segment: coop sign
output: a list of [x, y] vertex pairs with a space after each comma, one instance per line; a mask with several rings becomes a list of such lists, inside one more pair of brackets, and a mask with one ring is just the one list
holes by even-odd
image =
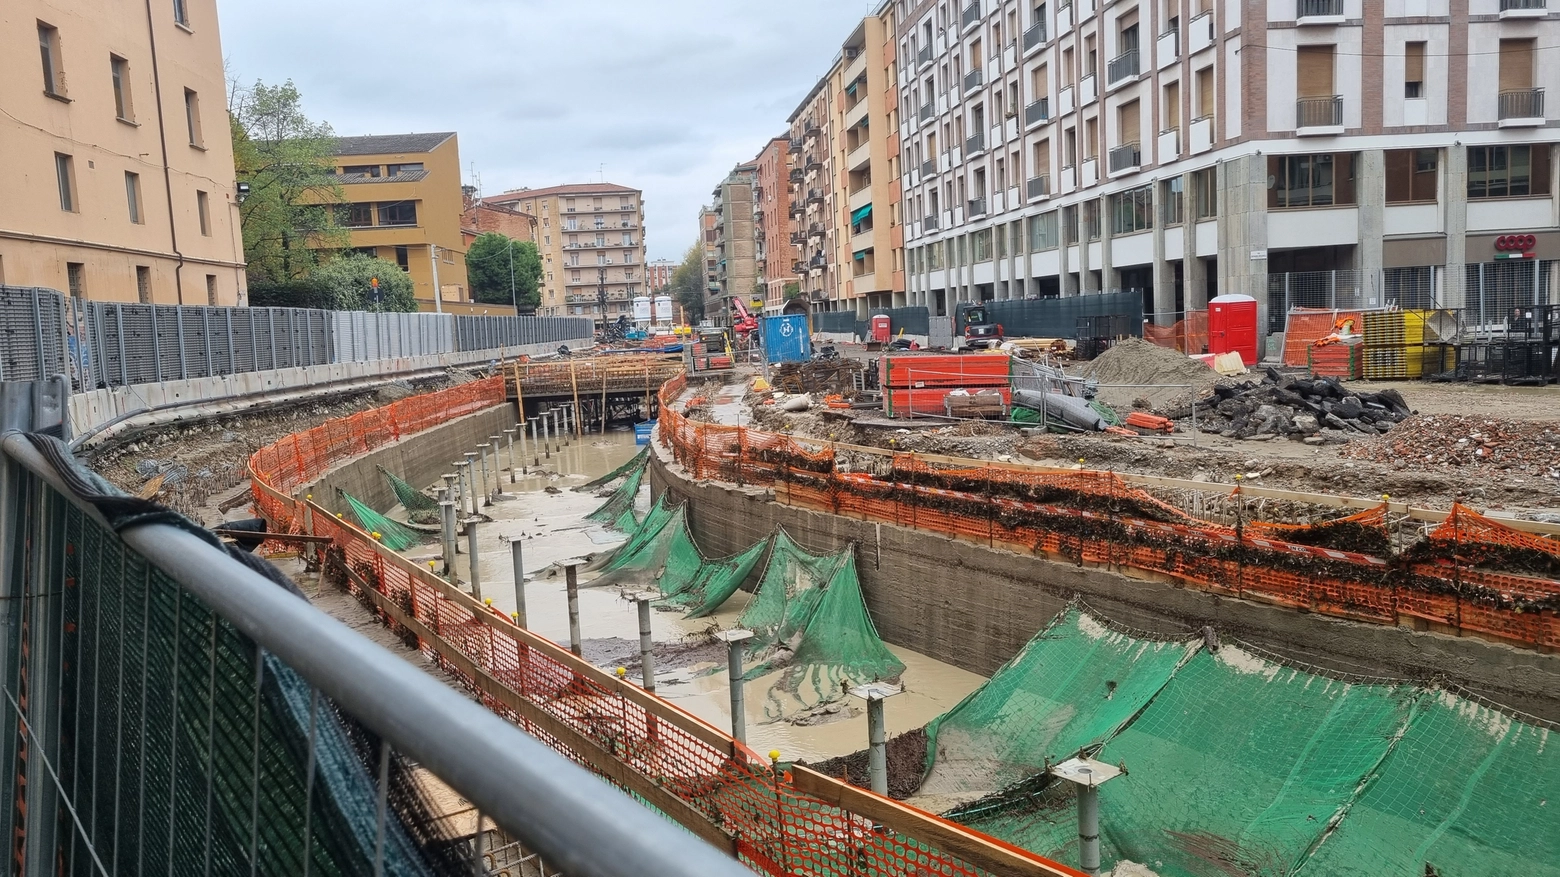
[[1536, 236], [1532, 234], [1513, 234], [1497, 236], [1494, 241], [1494, 246], [1497, 251], [1504, 252], [1520, 252], [1533, 249], [1536, 245]]

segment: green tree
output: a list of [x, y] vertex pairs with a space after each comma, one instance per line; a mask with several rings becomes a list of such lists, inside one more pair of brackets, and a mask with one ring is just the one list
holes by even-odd
[[688, 250], [682, 263], [674, 270], [668, 289], [684, 308], [686, 319], [691, 323], [695, 323], [705, 317], [705, 299], [707, 295], [707, 284], [704, 260], [704, 248], [702, 242], [696, 241]]
[[502, 234], [489, 232], [480, 236], [471, 244], [466, 257], [468, 281], [475, 301], [488, 304], [510, 304], [515, 296], [522, 311], [534, 311], [540, 302], [539, 284], [543, 275], [543, 267], [539, 250], [534, 242], [514, 240]]
[[[418, 308], [414, 293], [414, 284], [410, 276], [395, 263], [360, 253], [348, 253], [331, 258], [313, 272], [309, 279], [327, 291], [335, 310], [351, 310], [397, 312], [416, 312]], [[378, 291], [376, 296], [373, 282], [378, 279]]]
[[248, 275], [252, 281], [285, 281], [305, 277], [319, 264], [319, 251], [349, 247], [349, 233], [337, 225], [333, 207], [346, 201], [333, 173], [335, 140], [330, 124], [311, 120], [302, 112], [300, 94], [291, 81], [275, 87], [256, 81], [252, 87], [232, 87], [229, 104], [235, 166], [238, 181], [249, 184], [249, 192], [239, 209]]

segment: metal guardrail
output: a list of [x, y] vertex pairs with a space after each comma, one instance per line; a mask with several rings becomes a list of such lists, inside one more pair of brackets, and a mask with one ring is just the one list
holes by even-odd
[[1297, 128], [1326, 127], [1334, 127], [1343, 125], [1343, 96], [1334, 96], [1301, 98], [1297, 100], [1296, 108], [1297, 116]]
[[1542, 119], [1545, 114], [1544, 88], [1531, 88], [1503, 91], [1498, 94], [1498, 120], [1521, 119]]
[[1050, 181], [1049, 174], [1044, 174], [1027, 180], [1027, 198], [1032, 199], [1044, 197], [1050, 195]]
[[6, 796], [0, 818], [12, 838], [20, 872], [125, 873], [165, 868], [178, 873], [307, 873], [306, 858], [328, 871], [407, 874], [444, 872], [427, 858], [441, 841], [436, 825], [408, 822], [407, 794], [423, 772], [436, 777], [553, 866], [571, 875], [742, 875], [746, 869], [464, 696], [326, 615], [251, 564], [237, 560], [207, 535], [154, 514], [136, 518], [122, 497], [94, 499], [104, 485], [68, 462], [68, 454], [13, 431], [0, 440], [0, 531], [4, 531], [4, 636], [0, 639], [9, 721], [0, 722], [0, 780], [23, 797]]
[[1023, 41], [1023, 48], [1026, 52], [1031, 49], [1047, 40], [1047, 32], [1046, 23], [1042, 20], [1034, 24], [1024, 32]]
[[1050, 119], [1050, 108], [1049, 97], [1043, 97], [1025, 106], [1025, 126]]
[[1296, 19], [1301, 19], [1313, 17], [1340, 17], [1344, 15], [1344, 5], [1343, 0], [1297, 0], [1296, 7]]
[[1500, 0], [1499, 7], [1500, 12], [1514, 11], [1547, 10], [1547, 0]]
[[1107, 76], [1108, 82], [1113, 83], [1138, 75], [1141, 71], [1139, 49], [1134, 47], [1120, 54], [1109, 62]]
[[977, 68], [968, 72], [963, 79], [963, 90], [967, 92], [982, 85], [984, 81], [982, 68]]
[[981, 15], [981, 5], [980, 0], [973, 0], [963, 8], [961, 19], [961, 28], [968, 27], [978, 21]]
[[1108, 155], [1109, 170], [1113, 173], [1131, 168], [1139, 167], [1141, 163], [1141, 150], [1139, 141], [1133, 141], [1111, 149]]
[[968, 137], [965, 142], [964, 147], [964, 155], [967, 157], [984, 151], [986, 146], [985, 135], [982, 131]]

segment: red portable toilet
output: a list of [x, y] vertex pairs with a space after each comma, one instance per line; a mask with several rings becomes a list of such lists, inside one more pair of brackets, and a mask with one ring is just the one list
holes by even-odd
[[891, 317], [885, 313], [870, 317], [870, 340], [874, 342], [885, 343], [891, 341]]
[[1216, 354], [1234, 352], [1239, 353], [1244, 364], [1249, 367], [1258, 363], [1258, 312], [1257, 301], [1249, 296], [1237, 294], [1226, 294], [1210, 299], [1208, 303], [1208, 333], [1209, 353]]

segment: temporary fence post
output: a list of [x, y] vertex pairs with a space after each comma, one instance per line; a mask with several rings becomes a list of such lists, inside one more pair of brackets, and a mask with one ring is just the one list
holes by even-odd
[[569, 563], [565, 568], [565, 577], [570, 643], [570, 651], [577, 657], [582, 656], [578, 602], [577, 564]]
[[649, 693], [655, 693], [655, 677], [651, 612], [651, 601], [659, 596], [657, 592], [638, 592], [631, 597], [635, 601], [638, 615], [641, 658], [641, 672], [642, 688]]
[[478, 520], [474, 517], [468, 520], [466, 530], [468, 541], [469, 576], [472, 596], [478, 601], [482, 600], [480, 581], [477, 526]]
[[440, 502], [441, 512], [441, 536], [444, 570], [446, 576], [453, 577], [455, 564], [456, 546], [455, 503], [446, 499]]
[[745, 711], [743, 681], [743, 643], [754, 635], [751, 631], [739, 628], [717, 633], [717, 638], [724, 640], [728, 647], [728, 684], [730, 695], [731, 723], [731, 734], [738, 743], [746, 743], [745, 728]]
[[523, 544], [522, 537], [518, 534], [510, 540], [512, 558], [516, 611], [516, 624], [522, 628], [528, 628], [523, 567]]
[[516, 429], [510, 428], [503, 430], [507, 438], [508, 449], [509, 465], [510, 483], [515, 485], [516, 481], [514, 447], [514, 440]]
[[480, 492], [483, 506], [492, 506], [491, 493], [489, 489], [488, 464], [488, 450], [490, 446], [487, 442], [477, 445], [478, 451], [479, 465], [481, 476]]

